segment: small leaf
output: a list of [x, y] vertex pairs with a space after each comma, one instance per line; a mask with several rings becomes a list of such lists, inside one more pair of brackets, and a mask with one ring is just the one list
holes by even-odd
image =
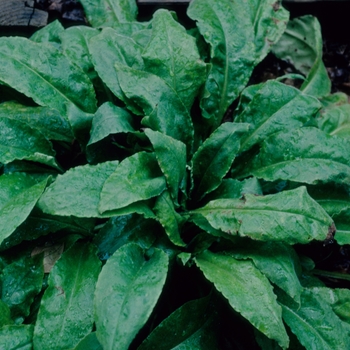
[[4, 325], [0, 330], [0, 344], [5, 345], [7, 346], [2, 348], [5, 350], [31, 350], [33, 347], [32, 343], [33, 331], [33, 325]]
[[35, 349], [56, 349], [71, 348], [76, 346], [82, 338], [91, 332], [93, 324], [93, 295], [98, 275], [100, 271], [101, 264], [95, 253], [94, 247], [90, 244], [84, 244], [77, 242], [74, 246], [67, 250], [57, 262], [49, 275], [48, 286], [43, 296], [41, 303], [37, 320], [35, 326], [33, 343]]
[[11, 319], [11, 312], [9, 307], [5, 302], [0, 299], [0, 329], [5, 325], [9, 325], [13, 323], [13, 322]]
[[240, 148], [240, 139], [249, 129], [249, 124], [224, 123], [211, 134], [193, 156], [192, 163], [192, 173], [194, 184], [193, 196], [199, 200], [203, 198], [208, 193], [216, 189], [220, 184], [223, 178], [230, 168]]
[[100, 198], [100, 194], [103, 187], [104, 183], [117, 167], [119, 162], [113, 161], [99, 164], [95, 166], [88, 165], [80, 166], [71, 169], [64, 174], [57, 177], [54, 183], [47, 188], [40, 200], [38, 204], [40, 209], [48, 214], [66, 216], [87, 217], [102, 217], [98, 210], [98, 206]]
[[103, 350], [102, 346], [99, 342], [98, 340], [95, 332], [92, 332], [82, 339], [79, 343], [74, 349], [75, 350]]
[[220, 199], [209, 202], [206, 206], [192, 211], [191, 214], [195, 216], [200, 215], [206, 218], [212, 227], [227, 233], [250, 237], [255, 240], [270, 241], [282, 241], [288, 244], [302, 243], [306, 243], [314, 239], [321, 240], [325, 240], [330, 230], [332, 231], [332, 220], [322, 208], [307, 193], [305, 187], [300, 187], [296, 189], [266, 196], [245, 195], [242, 199]]
[[339, 106], [335, 106], [331, 108], [327, 108], [322, 111], [321, 112], [320, 116], [317, 120], [319, 128], [328, 134], [332, 135], [336, 135], [343, 138], [350, 139], [350, 104], [344, 104]]
[[254, 265], [251, 261], [241, 261], [237, 260], [232, 257], [213, 253], [206, 251], [198, 256], [195, 260], [196, 264], [202, 271], [207, 279], [213, 283], [218, 291], [222, 293], [228, 300], [232, 308], [239, 313], [261, 332], [265, 334], [268, 338], [276, 340], [282, 348], [287, 349], [289, 341], [282, 320], [282, 312], [281, 308], [278, 304], [272, 287], [267, 279]]
[[59, 49], [61, 48], [61, 36], [60, 36], [65, 30], [60, 21], [56, 20], [37, 31], [30, 37], [30, 41], [31, 40], [38, 43], [49, 43]]
[[125, 207], [135, 202], [151, 198], [160, 194], [166, 187], [165, 179], [162, 175], [155, 157], [152, 153], [141, 152], [123, 160], [112, 174], [108, 178], [104, 183], [101, 193], [99, 208], [101, 213]]
[[108, 260], [99, 277], [96, 289], [94, 302], [95, 310], [96, 333], [98, 339], [105, 350], [120, 350], [127, 349], [135, 336], [148, 319], [156, 303], [164, 285], [168, 267], [168, 259], [166, 254], [162, 251], [158, 249], [154, 249], [152, 254], [146, 258], [142, 249], [136, 244], [130, 243], [122, 247]]

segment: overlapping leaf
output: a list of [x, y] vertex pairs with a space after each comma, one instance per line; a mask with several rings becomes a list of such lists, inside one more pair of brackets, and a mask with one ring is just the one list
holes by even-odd
[[7, 325], [0, 328], [0, 344], [5, 344], [4, 350], [11, 349], [19, 349], [28, 350], [32, 349], [33, 325]]

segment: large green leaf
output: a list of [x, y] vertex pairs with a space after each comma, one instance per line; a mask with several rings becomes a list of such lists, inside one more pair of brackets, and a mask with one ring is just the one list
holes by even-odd
[[40, 199], [38, 205], [45, 213], [64, 216], [89, 217], [100, 217], [101, 215], [98, 211], [98, 206], [100, 199], [100, 194], [103, 187], [104, 183], [117, 167], [118, 161], [112, 161], [98, 164], [97, 166], [87, 165], [76, 167], [71, 169], [64, 174], [57, 177], [54, 183], [49, 186]]
[[47, 183], [47, 179], [39, 182], [33, 177], [29, 175], [20, 173], [13, 173], [15, 174], [1, 175], [0, 178], [0, 228], [1, 226], [0, 235], [0, 249], [7, 248], [8, 244], [3, 244], [4, 240], [10, 236], [21, 223], [25, 221], [45, 189]]
[[82, 70], [78, 68], [72, 63], [59, 51], [53, 47], [31, 41], [27, 39], [18, 37], [2, 37], [0, 40], [1, 51], [0, 56], [0, 82], [6, 84], [30, 97], [39, 105], [46, 106], [57, 109], [63, 115], [68, 115], [71, 108], [77, 108], [88, 113], [94, 113], [96, 109], [96, 102], [95, 93], [91, 82]]
[[0, 350], [32, 350], [33, 348], [32, 342], [33, 332], [33, 325], [7, 325], [0, 328]]
[[55, 153], [50, 142], [45, 137], [41, 132], [28, 126], [26, 123], [5, 117], [0, 117], [0, 162], [6, 164], [16, 160], [27, 160], [42, 163], [53, 167], [57, 169], [60, 169], [54, 157]]
[[148, 72], [131, 68], [117, 63], [115, 67], [117, 71], [118, 79], [121, 88], [126, 97], [139, 106], [144, 112], [145, 116], [142, 121], [142, 124], [152, 129], [163, 133], [186, 144], [188, 155], [192, 154], [193, 138], [193, 126], [189, 111], [185, 103], [174, 89], [162, 78]]
[[247, 83], [255, 65], [267, 54], [270, 45], [278, 40], [285, 28], [285, 23], [288, 19], [288, 13], [274, 0], [253, 0], [245, 2], [240, 1], [234, 2], [227, 0], [218, 1], [214, 0], [194, 0], [190, 3], [187, 13], [190, 18], [197, 21], [197, 25], [206, 42], [211, 46], [211, 58], [210, 62], [212, 66], [205, 87], [206, 91], [203, 95], [201, 102], [204, 117], [213, 120], [214, 127], [219, 125], [228, 107], [236, 98]]
[[6, 266], [2, 271], [1, 285], [0, 289], [1, 293], [1, 300], [7, 304], [11, 311], [11, 317], [16, 324], [21, 324], [30, 312], [30, 308], [35, 296], [39, 293], [42, 287], [44, 272], [42, 257], [39, 256], [31, 257], [24, 256]]
[[59, 49], [61, 49], [61, 35], [64, 31], [65, 30], [60, 21], [59, 20], [55, 20], [42, 28], [36, 31], [29, 39], [38, 43], [49, 43]]
[[240, 199], [220, 199], [211, 201], [205, 206], [190, 212], [195, 216], [200, 215], [206, 218], [212, 227], [232, 235], [247, 236], [256, 240], [269, 241], [282, 241], [288, 244], [305, 243], [315, 239], [320, 240], [325, 240], [328, 234], [334, 231], [332, 220], [322, 208], [308, 194], [305, 187], [300, 187], [294, 190], [286, 191], [277, 194], [262, 196], [257, 196], [248, 194]]
[[145, 133], [151, 142], [159, 165], [166, 179], [169, 190], [175, 204], [178, 204], [178, 194], [181, 184], [185, 177], [186, 169], [186, 145], [180, 141], [174, 139], [159, 132], [146, 129]]
[[331, 89], [331, 82], [329, 78], [325, 67], [322, 60], [322, 52], [323, 44], [320, 25], [316, 17], [308, 15], [290, 20], [286, 29], [279, 42], [271, 48], [276, 56], [293, 64], [295, 68], [305, 75], [306, 79], [300, 88], [304, 93], [318, 97], [321, 97], [329, 94]]
[[142, 57], [145, 65], [145, 70], [158, 76], [164, 80], [176, 92], [178, 96], [184, 103], [188, 110], [190, 109], [201, 85], [205, 82], [206, 76], [206, 67], [205, 63], [201, 61], [195, 40], [192, 36], [187, 34], [185, 29], [175, 20], [170, 12], [165, 10], [159, 10], [154, 14], [152, 22], [152, 35], [148, 44], [142, 53]]
[[199, 255], [195, 260], [196, 264], [202, 271], [207, 279], [213, 283], [218, 291], [220, 291], [228, 300], [232, 308], [238, 312], [250, 322], [255, 327], [269, 338], [277, 341], [282, 348], [287, 349], [289, 341], [287, 334], [282, 321], [282, 311], [277, 302], [273, 289], [268, 280], [254, 265], [251, 261], [239, 261], [230, 256], [220, 254], [216, 254], [206, 251]]
[[113, 349], [118, 350], [128, 349], [130, 343], [149, 317], [156, 303], [164, 285], [167, 273], [168, 265], [168, 257], [163, 251], [156, 249], [146, 257], [143, 250], [136, 244], [131, 243], [125, 245], [115, 252], [113, 256], [109, 258], [99, 277], [96, 289], [94, 302], [95, 312], [96, 332], [98, 339], [105, 350]]
[[130, 22], [135, 21], [137, 15], [138, 9], [135, 0], [119, 0], [115, 1], [107, 0], [80, 0], [81, 5], [82, 4], [88, 20], [90, 24], [94, 27], [112, 27], [117, 24], [121, 22]]
[[240, 139], [249, 129], [249, 124], [223, 123], [213, 134], [204, 142], [194, 155], [192, 161], [192, 173], [194, 184], [193, 197], [199, 200], [205, 196], [208, 193], [216, 189], [220, 184], [223, 178], [230, 168], [240, 148]]
[[88, 243], [81, 243], [77, 242], [71, 248], [67, 250], [57, 262], [51, 271], [48, 281], [48, 287], [45, 292], [42, 299], [34, 332], [34, 348], [39, 350], [42, 349], [63, 349], [71, 348], [78, 344], [82, 338], [91, 332], [93, 324], [93, 296], [98, 275], [102, 266], [96, 255], [96, 250], [94, 246]]
[[297, 337], [302, 345], [307, 349], [341, 350], [350, 348], [350, 338], [342, 322], [333, 311], [331, 306], [322, 299], [311, 289], [306, 288], [301, 295], [301, 305], [296, 304], [290, 299], [282, 294], [279, 295], [279, 301], [282, 307], [283, 313], [283, 319]]
[[312, 127], [305, 127], [289, 132], [282, 132], [272, 135], [263, 142], [262, 147], [259, 154], [253, 158], [249, 164], [244, 166], [243, 171], [244, 175], [239, 174], [239, 177], [244, 177], [248, 175], [253, 175], [268, 181], [285, 180], [311, 184], [316, 184], [320, 182], [349, 183], [350, 179], [350, 157], [349, 153], [350, 145], [350, 141], [335, 136], [331, 136], [316, 128]]
[[235, 117], [235, 122], [241, 122], [250, 123], [251, 127], [246, 135], [243, 135], [241, 143], [241, 151], [246, 151], [257, 143], [260, 143], [269, 136], [279, 131], [292, 130], [300, 127], [312, 118], [321, 107], [321, 105], [316, 98], [303, 95], [296, 89], [273, 80], [271, 80], [261, 85], [254, 92], [252, 99], [246, 104], [240, 114]]
[[[55, 110], [45, 107], [28, 107], [15, 102], [5, 102], [0, 105], [0, 118], [4, 117], [28, 124], [28, 126], [32, 128], [32, 133], [37, 136], [37, 131], [41, 132], [47, 139], [61, 141], [72, 142], [74, 137], [70, 126], [67, 120], [60, 115], [57, 110]], [[22, 132], [25, 132], [25, 127]]]
[[207, 350], [218, 349], [219, 345], [215, 335], [215, 327], [213, 314], [208, 306], [208, 302], [211, 298], [205, 297], [205, 298], [189, 301], [176, 310], [168, 317], [161, 322], [144, 341], [137, 350], [152, 350], [156, 349], [160, 350], [177, 349], [198, 349]]
[[125, 207], [135, 202], [148, 199], [156, 196], [163, 192], [166, 186], [166, 181], [160, 170], [156, 159], [153, 153], [140, 152], [123, 160], [112, 174], [108, 178], [104, 183], [100, 197], [99, 210], [101, 213]]

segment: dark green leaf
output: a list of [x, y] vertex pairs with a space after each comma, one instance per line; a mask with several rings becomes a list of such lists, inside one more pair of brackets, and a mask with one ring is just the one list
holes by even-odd
[[99, 342], [98, 340], [95, 332], [89, 334], [80, 341], [78, 345], [73, 349], [75, 350], [103, 350], [102, 346]]
[[33, 348], [32, 342], [33, 332], [33, 325], [10, 325], [4, 326], [0, 329], [0, 350], [32, 350]]
[[148, 199], [156, 196], [163, 192], [166, 186], [165, 178], [163, 177], [154, 154], [152, 153], [141, 152], [123, 160], [112, 174], [108, 178], [104, 183], [101, 193], [100, 198], [99, 210], [101, 213], [122, 208], [127, 206], [135, 202]]
[[130, 343], [149, 317], [156, 303], [164, 285], [168, 267], [168, 260], [167, 256], [163, 251], [156, 249], [146, 258], [143, 250], [137, 244], [129, 243], [116, 251], [103, 268], [98, 280], [96, 289], [94, 302], [95, 310], [96, 333], [99, 340], [105, 350], [109, 350], [113, 349], [118, 350], [128, 349]]
[[13, 323], [13, 322], [11, 319], [11, 312], [9, 307], [5, 302], [0, 299], [0, 329], [5, 325], [9, 325]]
[[218, 291], [220, 291], [228, 300], [232, 308], [238, 312], [250, 322], [255, 327], [269, 338], [277, 341], [282, 348], [287, 349], [289, 341], [282, 320], [282, 310], [278, 304], [272, 287], [267, 279], [254, 265], [251, 261], [241, 261], [237, 260], [232, 257], [219, 254], [215, 254], [208, 251], [199, 255], [195, 260], [197, 265], [202, 271], [207, 279], [213, 283]]
[[76, 167], [71, 169], [64, 174], [57, 177], [54, 183], [49, 186], [40, 199], [38, 205], [45, 213], [54, 215], [84, 217], [100, 217], [101, 215], [98, 211], [98, 206], [100, 199], [100, 194], [105, 182], [118, 166], [118, 161], [99, 163], [97, 166], [87, 165]]
[[269, 241], [282, 241], [288, 244], [302, 243], [306, 243], [314, 239], [321, 240], [325, 240], [331, 229], [332, 232], [332, 220], [322, 208], [308, 195], [305, 187], [300, 187], [294, 190], [285, 191], [276, 194], [263, 196], [257, 196], [248, 194], [240, 199], [220, 199], [211, 201], [205, 206], [190, 212], [194, 215], [200, 215], [206, 218], [212, 227], [230, 234], [237, 234], [240, 236], [247, 236], [256, 240]]
[[57, 262], [51, 271], [48, 282], [49, 285], [44, 294], [42, 299], [34, 332], [34, 348], [39, 349], [65, 349], [75, 347], [81, 339], [91, 332], [93, 324], [93, 295], [97, 279], [101, 266], [99, 259], [97, 258], [95, 248], [90, 244], [85, 244], [77, 242], [74, 246], [67, 250]]

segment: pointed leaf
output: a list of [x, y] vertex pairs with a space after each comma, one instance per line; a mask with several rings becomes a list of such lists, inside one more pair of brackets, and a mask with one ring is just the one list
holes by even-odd
[[75, 350], [103, 350], [102, 346], [99, 342], [96, 335], [96, 332], [92, 332], [82, 339], [79, 343], [74, 349]]
[[285, 180], [311, 184], [316, 184], [320, 182], [349, 183], [350, 179], [350, 154], [349, 156], [350, 141], [335, 136], [331, 136], [316, 128], [310, 127], [305, 127], [291, 132], [281, 132], [273, 135], [266, 139], [263, 144], [259, 154], [252, 159], [251, 163], [244, 167], [245, 175], [238, 177], [244, 177], [249, 174], [268, 181]]
[[131, 243], [122, 247], [108, 260], [99, 277], [96, 289], [94, 305], [95, 311], [96, 332], [98, 339], [105, 350], [120, 350], [127, 349], [135, 336], [148, 319], [157, 301], [165, 282], [168, 266], [168, 257], [163, 251], [156, 249], [146, 258], [143, 250], [136, 244]]
[[30, 40], [31, 40], [38, 43], [49, 43], [59, 49], [61, 48], [61, 39], [60, 35], [64, 32], [64, 28], [59, 20], [55, 20], [44, 27], [36, 31], [35, 32], [30, 38]]
[[194, 182], [194, 194], [193, 196], [199, 200], [205, 196], [208, 193], [216, 189], [220, 184], [223, 178], [230, 168], [240, 148], [240, 139], [249, 129], [249, 124], [224, 123], [208, 138], [204, 142], [194, 155], [192, 161], [192, 174]]
[[195, 260], [196, 264], [202, 271], [207, 279], [213, 283], [218, 291], [220, 291], [228, 300], [232, 308], [239, 313], [261, 332], [265, 334], [268, 338], [276, 340], [282, 348], [287, 349], [289, 341], [282, 320], [282, 310], [278, 304], [272, 287], [267, 279], [254, 265], [251, 261], [241, 261], [237, 260], [232, 257], [213, 253], [206, 251], [198, 256]]
[[47, 179], [37, 183], [37, 181], [32, 177], [26, 174], [18, 173], [6, 175], [0, 175], [0, 249], [2, 250], [7, 248], [6, 244], [3, 245], [3, 241], [10, 236], [21, 223], [25, 221], [45, 189], [47, 183]]
[[57, 177], [54, 183], [49, 186], [40, 199], [38, 205], [45, 213], [54, 215], [84, 217], [102, 217], [98, 210], [98, 206], [100, 198], [100, 194], [103, 187], [104, 183], [117, 167], [118, 161], [112, 161], [99, 164], [95, 166], [88, 165], [80, 166], [71, 169], [64, 174]]
[[321, 111], [321, 116], [317, 120], [319, 128], [327, 133], [331, 135], [335, 135], [349, 139], [350, 137], [350, 104], [344, 104], [339, 106], [335, 106], [331, 108], [327, 108]]
[[159, 132], [153, 131], [150, 129], [146, 129], [145, 133], [151, 142], [159, 165], [166, 179], [169, 190], [172, 197], [176, 204], [178, 201], [178, 193], [182, 182], [185, 176], [186, 168], [186, 146], [180, 141], [174, 139]]
[[329, 232], [333, 233], [334, 227], [332, 220], [322, 208], [307, 193], [305, 187], [300, 187], [294, 190], [286, 191], [277, 194], [262, 196], [246, 195], [241, 199], [220, 199], [212, 201], [202, 208], [192, 211], [195, 216], [200, 215], [204, 217], [209, 221], [210, 225], [229, 234], [237, 234], [240, 236], [248, 236], [255, 240], [270, 241], [282, 241], [288, 244], [302, 243], [306, 243], [314, 239], [321, 240], [325, 240]]
[[165, 189], [166, 185], [165, 179], [162, 175], [155, 157], [153, 153], [140, 152], [123, 160], [112, 174], [108, 178], [104, 183], [101, 193], [99, 206], [99, 210], [101, 213], [125, 207], [135, 202], [148, 199], [157, 196]]
[[33, 325], [7, 325], [0, 328], [0, 344], [7, 346], [2, 348], [5, 350], [31, 350], [33, 347], [32, 343], [33, 331]]
[[256, 92], [251, 101], [247, 104], [242, 112], [235, 118], [235, 122], [251, 123], [251, 127], [246, 135], [243, 135], [241, 145], [241, 151], [246, 151], [256, 144], [261, 142], [271, 135], [279, 131], [292, 130], [300, 127], [312, 118], [321, 107], [321, 105], [316, 98], [303, 95], [296, 89], [273, 80], [264, 83]]
[[148, 44], [142, 53], [142, 57], [145, 65], [145, 70], [158, 76], [164, 80], [178, 95], [188, 109], [190, 109], [201, 85], [205, 82], [206, 76], [206, 64], [200, 60], [199, 53], [194, 38], [186, 33], [185, 29], [175, 20], [170, 12], [166, 10], [159, 10], [153, 15], [152, 26], [152, 35]]
[[101, 268], [101, 264], [95, 253], [96, 253], [94, 246], [88, 243], [81, 243], [77, 242], [74, 246], [67, 250], [57, 262], [51, 271], [48, 282], [48, 287], [45, 292], [42, 299], [34, 332], [34, 337], [33, 341], [35, 349], [56, 349], [71, 348], [76, 346], [82, 338], [91, 332], [93, 324], [93, 295], [98, 275]]

